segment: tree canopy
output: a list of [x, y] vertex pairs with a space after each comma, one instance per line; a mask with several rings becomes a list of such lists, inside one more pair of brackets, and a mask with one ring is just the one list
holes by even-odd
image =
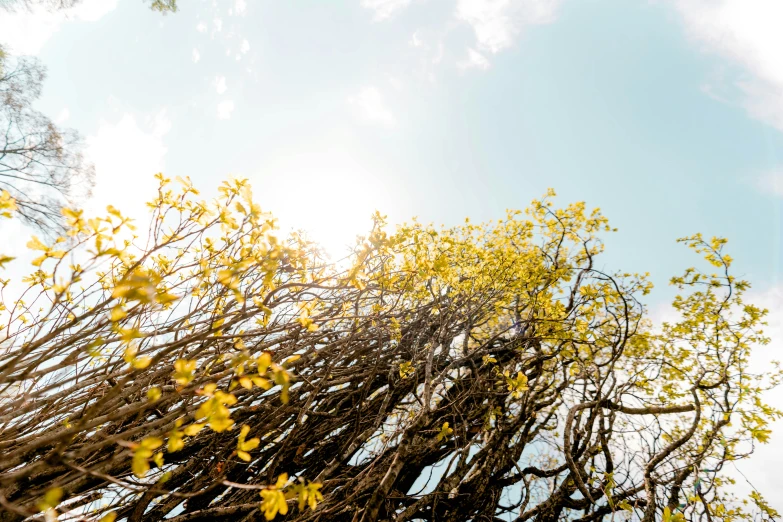
[[32, 108], [33, 102], [40, 96], [42, 83], [45, 77], [45, 69], [36, 58], [8, 56], [0, 45], [0, 127], [3, 131], [0, 141], [0, 189], [9, 193], [16, 201], [17, 213], [23, 220], [41, 230], [60, 229], [62, 224], [61, 207], [71, 205], [89, 194], [93, 184], [94, 168], [83, 156], [81, 139], [76, 131], [60, 128], [46, 116]]
[[[216, 201], [202, 202], [189, 180], [173, 183], [162, 175], [149, 226], [139, 230], [113, 206], [104, 217], [87, 218], [80, 210], [64, 209], [68, 232], [51, 242], [33, 238], [28, 246], [39, 253], [22, 295], [3, 304], [0, 384], [0, 520], [20, 520], [42, 512], [50, 520], [202, 520], [439, 520], [594, 521], [615, 519], [732, 521], [770, 518], [776, 515], [757, 491], [746, 504], [733, 496], [727, 464], [750, 456], [756, 443], [764, 443], [777, 412], [763, 402], [762, 391], [778, 382], [778, 372], [754, 376], [747, 367], [752, 348], [768, 343], [761, 330], [766, 311], [742, 301], [749, 284], [732, 276], [724, 239], [697, 235], [679, 240], [703, 257], [708, 270], [690, 268], [671, 281], [682, 291], [673, 303], [681, 319], [654, 328], [640, 299], [652, 289], [646, 274], [608, 273], [597, 268], [602, 234], [612, 231], [605, 216], [579, 202], [556, 209], [553, 192], [496, 222], [437, 228], [413, 222], [391, 230], [380, 213], [348, 258], [333, 263], [300, 233], [279, 237], [273, 217], [261, 211], [244, 180], [224, 182]], [[5, 192], [0, 204], [13, 213], [13, 199]]]

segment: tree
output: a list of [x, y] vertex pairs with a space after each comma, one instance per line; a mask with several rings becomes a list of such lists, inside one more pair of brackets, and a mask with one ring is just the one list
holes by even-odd
[[[11, 12], [19, 10], [25, 10], [30, 11], [37, 7], [50, 11], [67, 10], [79, 4], [81, 0], [0, 0], [0, 8]], [[163, 13], [176, 12], [178, 8], [177, 4], [177, 0], [144, 0], [149, 1], [151, 10]]]
[[766, 311], [741, 301], [749, 283], [732, 277], [724, 240], [697, 235], [681, 240], [706, 258], [715, 274], [690, 268], [672, 281], [683, 291], [672, 303], [682, 318], [655, 331], [639, 299], [652, 288], [645, 275], [605, 272], [597, 268], [601, 233], [611, 230], [605, 217], [579, 203], [553, 208], [554, 192], [497, 222], [437, 230], [414, 222], [390, 232], [381, 215], [345, 262], [329, 263], [303, 236], [276, 237], [274, 218], [261, 212], [241, 179], [224, 183], [214, 203], [199, 202], [188, 179], [176, 190], [163, 175], [147, 232], [132, 237], [131, 222], [110, 206], [107, 217], [88, 219], [78, 210], [66, 210], [68, 232], [57, 242], [30, 241], [39, 254], [23, 296], [7, 304], [0, 367], [0, 503], [6, 510], [1, 520], [19, 520], [43, 510], [48, 517], [94, 520], [266, 520], [578, 520], [584, 522], [616, 519], [733, 521], [776, 516], [757, 491], [749, 508], [733, 498], [726, 464], [749, 456], [769, 436], [768, 421], [779, 416], [760, 396], [780, 375], [756, 376], [748, 371], [750, 349], [767, 342], [760, 329]]
[[59, 229], [62, 223], [61, 208], [65, 205], [73, 205], [79, 198], [88, 196], [93, 183], [94, 167], [84, 159], [82, 152], [83, 145], [78, 134], [74, 130], [61, 129], [48, 118], [32, 108], [32, 104], [40, 95], [42, 83], [45, 77], [45, 70], [38, 60], [28, 57], [16, 58], [7, 56], [0, 46], [0, 127], [2, 131], [0, 138], [0, 188], [9, 192], [15, 200], [19, 215], [28, 223], [42, 230]]
[[0, 0], [0, 9], [1, 9], [11, 12], [22, 10], [30, 11], [34, 9], [34, 7], [40, 7], [48, 11], [64, 10], [69, 9], [78, 4], [80, 0]]
[[[10, 57], [0, 44], [0, 127], [3, 133], [0, 143], [0, 188], [9, 192], [15, 199], [19, 215], [28, 223], [41, 230], [62, 232], [61, 209], [89, 196], [94, 182], [94, 167], [82, 156], [83, 143], [76, 131], [60, 128], [47, 117], [32, 108], [32, 103], [40, 96], [42, 83], [45, 78], [45, 69], [36, 58], [28, 57]], [[0, 9], [10, 12], [38, 8], [50, 11], [67, 10], [77, 5], [80, 0], [0, 0]], [[162, 13], [177, 12], [176, 0], [150, 0], [150, 9]]]

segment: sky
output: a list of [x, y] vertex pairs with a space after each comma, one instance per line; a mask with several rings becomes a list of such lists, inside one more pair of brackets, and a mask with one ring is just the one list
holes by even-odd
[[[151, 12], [142, 0], [85, 0], [71, 12], [0, 14], [0, 40], [16, 54], [37, 55], [49, 71], [37, 109], [82, 134], [98, 175], [95, 196], [85, 206], [98, 210], [110, 203], [134, 216], [143, 216], [143, 202], [154, 196], [154, 172], [190, 177], [208, 195], [229, 175], [249, 178], [259, 204], [279, 218], [282, 229], [303, 228], [336, 254], [370, 226], [370, 214], [377, 209], [397, 223], [412, 218], [450, 225], [504, 217], [506, 208], [524, 208], [552, 186], [560, 203], [585, 200], [589, 207], [600, 207], [619, 232], [606, 236], [602, 269], [650, 273], [656, 287], [647, 303], [655, 318], [671, 317], [667, 304], [676, 293], [666, 282], [699, 260], [675, 239], [696, 232], [727, 237], [736, 273], [754, 285], [749, 300], [770, 309], [769, 332], [774, 341], [754, 355], [754, 364], [761, 369], [783, 349], [783, 291], [781, 249], [783, 183], [783, 4], [777, 0], [492, 0], [221, 1], [180, 0], [180, 12], [164, 16]], [[782, 465], [783, 427], [741, 471], [782, 510], [783, 500], [774, 499], [783, 482], [773, 471]], [[24, 245], [29, 232], [13, 222], [0, 225], [8, 244]], [[769, 399], [783, 409], [783, 389]]]

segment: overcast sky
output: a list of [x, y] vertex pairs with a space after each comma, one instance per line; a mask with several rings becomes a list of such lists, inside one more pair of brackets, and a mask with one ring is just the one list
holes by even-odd
[[[61, 124], [77, 129], [86, 139], [89, 156], [97, 166], [97, 187], [90, 208], [99, 209], [109, 203], [140, 217], [143, 202], [153, 197], [154, 172], [191, 177], [207, 194], [230, 174], [250, 178], [259, 204], [279, 216], [283, 228], [302, 227], [335, 252], [368, 227], [370, 214], [377, 208], [396, 222], [413, 217], [445, 224], [501, 218], [506, 208], [521, 208], [553, 186], [562, 204], [579, 199], [602, 209], [619, 232], [606, 237], [605, 269], [650, 272], [657, 287], [648, 303], [656, 317], [663, 317], [673, 293], [666, 281], [698, 261], [674, 239], [697, 232], [728, 237], [737, 274], [751, 281], [756, 302], [771, 309], [770, 333], [776, 341], [756, 354], [758, 366], [780, 355], [783, 318], [783, 288], [780, 250], [783, 188], [783, 4], [777, 0], [495, 0], [220, 1], [180, 0], [180, 13], [164, 16], [150, 12], [141, 0], [87, 0], [69, 13], [0, 14], [0, 38], [14, 53], [38, 55], [50, 72], [38, 108]], [[741, 468], [782, 509], [783, 434], [777, 434], [754, 463]], [[27, 232], [12, 222], [0, 224], [8, 243], [23, 244]]]

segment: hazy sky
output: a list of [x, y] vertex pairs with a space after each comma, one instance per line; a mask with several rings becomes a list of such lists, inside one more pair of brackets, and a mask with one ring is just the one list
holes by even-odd
[[[783, 184], [783, 3], [778, 0], [533, 0], [181, 1], [180, 13], [164, 16], [150, 12], [142, 0], [86, 0], [69, 14], [0, 15], [0, 39], [18, 53], [37, 54], [50, 71], [38, 109], [83, 134], [98, 172], [94, 209], [112, 203], [135, 214], [153, 194], [155, 172], [189, 177], [208, 194], [228, 174], [250, 178], [258, 202], [281, 219], [282, 228], [304, 227], [334, 251], [368, 228], [370, 213], [377, 208], [397, 222], [417, 215], [421, 220], [450, 224], [503, 217], [505, 208], [521, 208], [553, 186], [562, 205], [578, 199], [601, 208], [620, 231], [607, 237], [604, 269], [649, 272], [658, 287], [649, 303], [659, 318], [673, 293], [665, 282], [698, 260], [674, 239], [697, 232], [728, 237], [737, 273], [753, 282], [756, 302], [771, 309], [770, 332], [776, 341], [757, 356], [761, 365], [782, 348], [783, 302], [781, 239]], [[769, 470], [783, 466], [782, 434], [761, 450], [759, 461], [742, 469], [772, 500], [783, 485]], [[28, 232], [4, 223], [4, 235], [12, 242]]]

